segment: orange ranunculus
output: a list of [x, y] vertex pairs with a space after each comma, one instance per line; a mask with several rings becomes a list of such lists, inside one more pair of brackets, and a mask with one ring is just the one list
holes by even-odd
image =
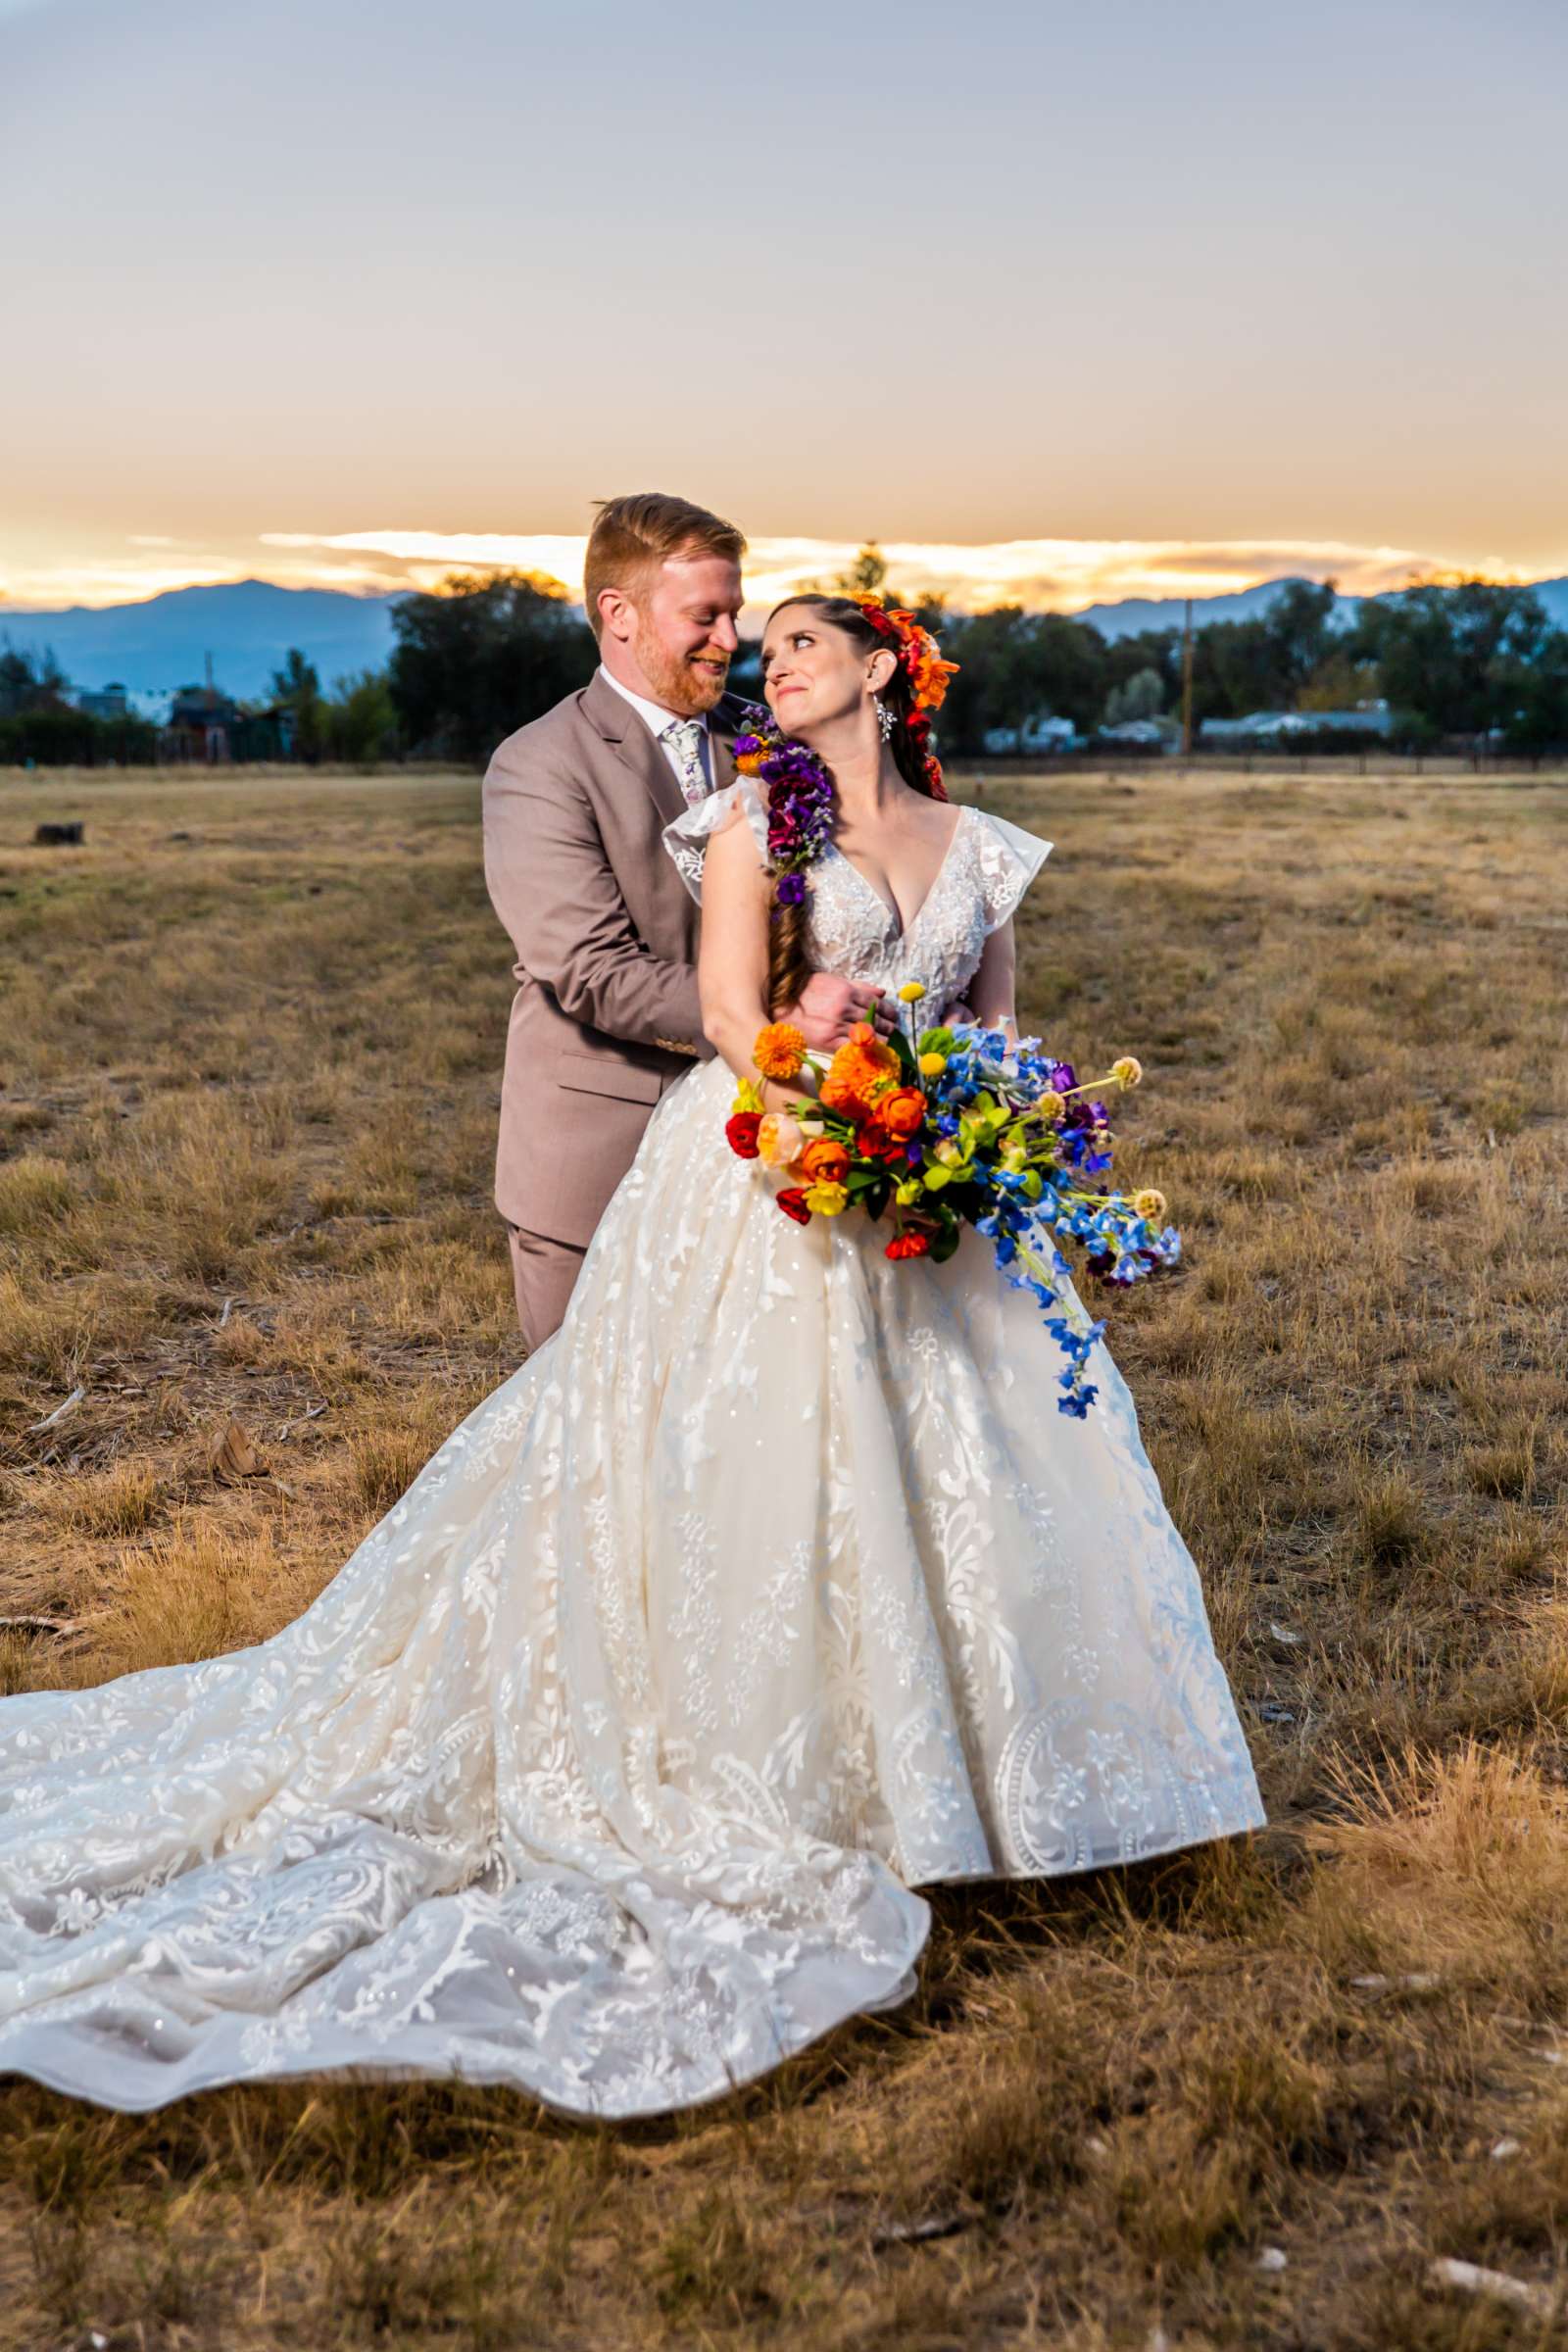
[[760, 1031], [754, 1047], [754, 1062], [764, 1079], [786, 1082], [796, 1077], [803, 1066], [807, 1050], [807, 1039], [800, 1029], [787, 1022], [771, 1022]]
[[850, 1155], [842, 1143], [833, 1137], [822, 1137], [808, 1143], [801, 1159], [801, 1169], [808, 1181], [841, 1184], [847, 1176], [850, 1164]]
[[927, 1097], [914, 1087], [902, 1087], [887, 1094], [876, 1103], [875, 1118], [893, 1136], [906, 1140], [915, 1135], [923, 1123], [927, 1109]]

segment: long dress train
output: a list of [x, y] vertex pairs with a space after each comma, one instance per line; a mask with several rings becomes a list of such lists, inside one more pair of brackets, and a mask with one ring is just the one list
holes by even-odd
[[[774, 1209], [768, 1176], [722, 1146], [730, 1075], [706, 1062], [664, 1097], [594, 1240], [562, 1331], [467, 1417], [308, 1609], [273, 1638], [231, 1655], [0, 1701], [0, 2066], [116, 2109], [145, 2110], [202, 2086], [333, 2070], [510, 2082], [565, 2111], [615, 2118], [691, 2106], [758, 2076], [854, 2013], [904, 2001], [930, 1923], [922, 1884], [1081, 1871], [1252, 1828], [1263, 1812], [1191, 1557], [1163, 1504], [1125, 1385], [1101, 1345], [1098, 1402], [1082, 1424], [1055, 1411], [1057, 1351], [1031, 1298], [1007, 1286], [972, 1236], [947, 1265], [888, 1263], [880, 1232], [851, 1218], [796, 1227]], [[966, 808], [934, 887], [908, 928], [836, 849], [815, 870], [810, 938], [817, 965], [956, 998], [1051, 846]], [[667, 844], [696, 890], [707, 837], [725, 822], [762, 823], [753, 785], [738, 783], [675, 821]]]

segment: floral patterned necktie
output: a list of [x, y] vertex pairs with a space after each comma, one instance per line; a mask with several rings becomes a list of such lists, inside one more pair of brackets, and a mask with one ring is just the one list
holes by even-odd
[[677, 777], [687, 803], [694, 806], [708, 797], [709, 781], [702, 755], [702, 744], [706, 730], [700, 721], [694, 719], [674, 720], [662, 731], [660, 741], [675, 750]]

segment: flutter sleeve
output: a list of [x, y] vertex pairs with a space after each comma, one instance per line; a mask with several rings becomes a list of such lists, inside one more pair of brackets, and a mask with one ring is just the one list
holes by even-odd
[[1000, 928], [1010, 918], [1054, 845], [1008, 821], [980, 810], [979, 858], [986, 935]]
[[761, 863], [767, 860], [767, 822], [756, 780], [743, 776], [695, 804], [663, 828], [662, 840], [691, 895], [701, 902], [703, 873], [708, 845], [716, 835], [740, 821], [749, 824]]

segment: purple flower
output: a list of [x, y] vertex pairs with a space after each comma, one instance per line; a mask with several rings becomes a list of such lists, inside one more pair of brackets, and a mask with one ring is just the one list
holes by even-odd
[[801, 905], [807, 896], [805, 880], [799, 873], [789, 872], [780, 876], [775, 887], [775, 898], [778, 905], [782, 906]]

